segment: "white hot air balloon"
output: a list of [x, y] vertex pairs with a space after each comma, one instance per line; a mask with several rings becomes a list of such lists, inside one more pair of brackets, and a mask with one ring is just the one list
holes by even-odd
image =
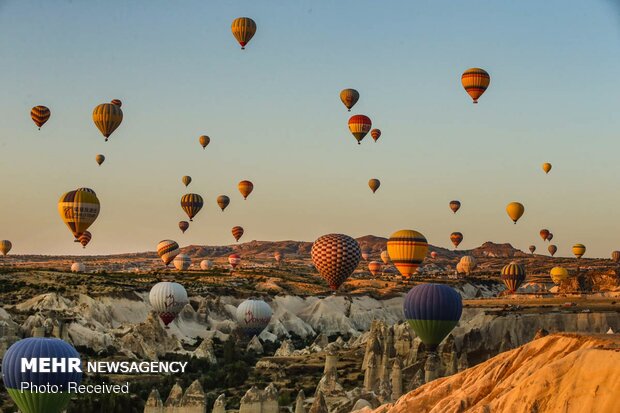
[[174, 282], [159, 282], [153, 286], [149, 294], [149, 301], [155, 312], [156, 311], [166, 327], [175, 319], [178, 314], [189, 302], [186, 290], [182, 285]]
[[200, 263], [200, 268], [205, 271], [208, 270], [209, 270], [213, 267], [213, 263], [209, 260], [202, 260]]
[[177, 270], [182, 271], [186, 270], [190, 267], [191, 263], [191, 259], [188, 255], [184, 254], [179, 254], [173, 259], [173, 264]]
[[71, 272], [76, 273], [81, 273], [85, 272], [85, 266], [83, 263], [79, 262], [74, 262], [71, 266]]
[[257, 335], [260, 334], [269, 323], [271, 319], [273, 312], [270, 306], [265, 301], [258, 299], [250, 298], [241, 303], [237, 309], [236, 314], [237, 324], [242, 331], [249, 336]]

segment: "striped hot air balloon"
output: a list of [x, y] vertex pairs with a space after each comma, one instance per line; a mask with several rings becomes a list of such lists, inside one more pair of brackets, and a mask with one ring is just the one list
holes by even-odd
[[252, 182], [247, 180], [243, 180], [238, 183], [238, 189], [244, 198], [244, 201], [250, 195], [253, 190], [254, 186]]
[[401, 230], [393, 233], [387, 241], [387, 249], [390, 259], [405, 280], [410, 279], [412, 275], [423, 261], [427, 254], [428, 248], [428, 244], [426, 238], [420, 233], [414, 230]]
[[178, 224], [179, 228], [182, 232], [183, 234], [189, 227], [189, 222], [185, 221], [180, 221]]
[[258, 299], [251, 298], [242, 302], [236, 310], [236, 316], [237, 324], [242, 331], [248, 336], [259, 335], [267, 326], [272, 318], [273, 312], [270, 306], [265, 301]]
[[613, 251], [611, 255], [611, 259], [615, 262], [617, 263], [620, 262], [620, 251]]
[[342, 234], [329, 234], [319, 237], [313, 244], [311, 250], [311, 255], [312, 261], [322, 277], [328, 282], [330, 288], [335, 292], [340, 286], [353, 272], [357, 267], [361, 258], [361, 251], [358, 242], [352, 237]]
[[244, 50], [246, 45], [252, 38], [255, 34], [257, 29], [256, 23], [251, 18], [245, 17], [240, 17], [235, 19], [232, 23], [231, 27], [232, 33], [241, 46], [241, 49]]
[[95, 124], [105, 138], [105, 141], [108, 141], [109, 136], [119, 127], [123, 119], [123, 113], [120, 106], [110, 103], [104, 103], [104, 104], [97, 105], [93, 111], [93, 120]]
[[572, 246], [572, 251], [575, 256], [575, 257], [580, 258], [585, 254], [586, 250], [586, 249], [585, 245], [581, 244], [576, 244]]
[[568, 270], [562, 267], [555, 267], [550, 270], [550, 276], [555, 285], [559, 285], [561, 282], [569, 277], [569, 273]]
[[526, 277], [526, 272], [524, 267], [520, 264], [513, 262], [503, 267], [501, 271], [501, 278], [510, 293], [514, 293], [524, 281]]
[[376, 128], [370, 131], [371, 136], [375, 143], [380, 137], [381, 135], [381, 130]]
[[466, 91], [470, 96], [473, 100], [473, 104], [477, 104], [480, 97], [486, 90], [490, 83], [490, 77], [488, 73], [484, 70], [479, 68], [470, 68], [463, 73], [461, 79], [462, 85]]
[[368, 181], [368, 185], [372, 191], [374, 194], [378, 188], [379, 190], [379, 188], [381, 184], [379, 180], [374, 178]]
[[461, 268], [466, 275], [470, 275], [476, 267], [477, 263], [476, 259], [473, 256], [467, 255], [461, 258], [459, 262]]
[[427, 350], [432, 352], [436, 351], [437, 347], [459, 322], [462, 312], [462, 300], [460, 294], [450, 287], [443, 284], [422, 284], [414, 287], [409, 291], [404, 301], [404, 311], [405, 317], [410, 325], [425, 345]]
[[188, 255], [180, 253], [173, 259], [173, 264], [177, 270], [182, 271], [188, 270], [191, 265], [191, 259]]
[[78, 238], [78, 240], [84, 248], [85, 248], [87, 244], [91, 241], [92, 237], [92, 234], [88, 231], [84, 231]]
[[183, 176], [181, 180], [182, 182], [185, 186], [186, 188], [192, 181], [192, 180], [191, 176]]
[[232, 254], [230, 254], [228, 258], [228, 261], [233, 270], [239, 265], [241, 261], [241, 257], [238, 254], [234, 253]]
[[199, 137], [199, 142], [203, 149], [203, 151], [210, 142], [210, 137], [205, 135], [203, 135]]
[[244, 233], [244, 229], [240, 226], [234, 226], [231, 231], [233, 236], [237, 242], [241, 238]]
[[451, 241], [455, 247], [456, 248], [458, 248], [458, 245], [462, 242], [463, 238], [463, 234], [460, 232], [453, 232], [452, 234], [451, 232], [450, 239]]
[[180, 252], [178, 243], [172, 240], [163, 240], [158, 243], [157, 248], [157, 254], [162, 260], [167, 267], [172, 261]]
[[5, 256], [9, 253], [12, 248], [12, 244], [11, 241], [7, 240], [0, 240], [0, 252], [1, 252], [3, 256]]
[[219, 207], [220, 207], [223, 212], [229, 204], [230, 203], [230, 199], [228, 196], [224, 195], [219, 195], [216, 200]]
[[383, 250], [380, 255], [381, 259], [386, 266], [389, 262], [389, 254], [387, 250]]
[[455, 213], [459, 210], [461, 206], [461, 202], [457, 200], [451, 200], [449, 204], [450, 209]]
[[119, 107], [122, 107], [122, 101], [119, 99], [112, 99], [110, 103]]
[[351, 132], [360, 145], [362, 140], [371, 129], [372, 125], [370, 118], [364, 115], [355, 115], [350, 118], [348, 122], [348, 126]]
[[203, 199], [200, 195], [193, 193], [189, 193], [182, 196], [181, 201], [181, 206], [189, 218], [191, 222], [196, 215], [201, 209], [203, 206]]
[[208, 260], [202, 260], [200, 263], [200, 268], [205, 271], [208, 270], [210, 270], [213, 266], [213, 265], [212, 261]]
[[76, 273], [84, 273], [86, 269], [84, 264], [80, 262], [73, 262], [70, 268], [71, 272]]
[[98, 165], [100, 166], [105, 160], [105, 156], [101, 154], [97, 154], [95, 159]]
[[506, 210], [506, 211], [508, 215], [514, 223], [515, 225], [519, 219], [520, 219], [524, 212], [524, 207], [521, 203], [517, 202], [512, 202], [507, 205]]
[[33, 121], [37, 126], [40, 130], [43, 125], [47, 122], [51, 115], [51, 111], [45, 106], [39, 105], [31, 108], [31, 117]]
[[359, 94], [357, 90], [353, 89], [343, 89], [340, 93], [340, 98], [343, 104], [347, 107], [348, 111], [350, 111], [352, 107], [356, 104], [359, 99]]
[[539, 233], [541, 238], [542, 238], [543, 241], [549, 240], [548, 239], [550, 233], [548, 229], [541, 229]]
[[376, 261], [372, 261], [368, 264], [368, 268], [370, 272], [373, 276], [375, 276], [380, 272], [382, 268], [382, 264], [380, 262]]
[[68, 192], [62, 195], [58, 203], [58, 210], [61, 218], [74, 235], [76, 243], [82, 233], [89, 228], [99, 215], [100, 208], [100, 204], [95, 192], [87, 188], [80, 188], [80, 189]]
[[182, 285], [175, 282], [159, 282], [152, 287], [149, 294], [149, 301], [154, 310], [158, 315], [166, 327], [174, 320], [181, 311], [189, 302], [186, 290]]
[[549, 252], [551, 256], [555, 256], [554, 255], [557, 251], [557, 246], [552, 244], [548, 246], [548, 252]]

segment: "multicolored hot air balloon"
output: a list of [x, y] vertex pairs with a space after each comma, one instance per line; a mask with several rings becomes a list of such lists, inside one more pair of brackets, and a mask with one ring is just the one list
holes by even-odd
[[[620, 251], [613, 251], [611, 255], [611, 259], [615, 262], [617, 263], [620, 262]], [[10, 247], [9, 248], [10, 250]]]
[[555, 267], [550, 270], [550, 276], [555, 285], [559, 285], [561, 282], [569, 277], [569, 273], [568, 270], [562, 267]]
[[210, 142], [210, 137], [205, 135], [201, 135], [199, 138], [199, 142], [203, 149], [203, 151]]
[[386, 266], [389, 262], [389, 255], [387, 251], [388, 250], [383, 250], [380, 255], [381, 259]]
[[350, 118], [348, 122], [348, 126], [351, 132], [358, 142], [359, 145], [363, 139], [371, 129], [372, 125], [370, 118], [364, 115], [355, 115]]
[[573, 254], [578, 258], [580, 258], [585, 254], [586, 250], [586, 249], [585, 245], [581, 244], [578, 243], [578, 244], [573, 245], [572, 250]]
[[553, 256], [557, 251], [557, 246], [555, 245], [549, 245], [548, 247], [548, 251], [552, 257]]
[[422, 263], [427, 254], [428, 248], [428, 243], [424, 235], [414, 230], [401, 230], [393, 233], [387, 241], [387, 250], [391, 260], [402, 276], [406, 280], [410, 279], [412, 275]]
[[37, 126], [39, 131], [43, 125], [47, 122], [51, 115], [51, 111], [45, 106], [40, 105], [32, 108], [31, 111], [31, 117], [33, 121]]
[[231, 231], [233, 236], [237, 242], [238, 242], [244, 233], [244, 229], [240, 226], [234, 226]]
[[381, 130], [380, 130], [376, 128], [370, 131], [371, 136], [375, 143], [380, 137], [381, 135]]
[[58, 209], [60, 217], [72, 232], [77, 243], [81, 234], [91, 226], [99, 215], [100, 207], [100, 203], [94, 191], [87, 188], [80, 188], [80, 189], [68, 192], [62, 195], [58, 203]]
[[340, 93], [340, 98], [343, 104], [347, 107], [348, 111], [350, 111], [352, 107], [356, 104], [359, 99], [359, 94], [357, 90], [353, 89], [343, 89]]
[[182, 232], [183, 234], [189, 227], [189, 222], [185, 221], [180, 221], [178, 224], [179, 228]]
[[450, 209], [455, 213], [459, 210], [461, 206], [461, 202], [457, 200], [451, 200], [449, 204]]
[[178, 243], [172, 240], [163, 240], [158, 243], [157, 248], [157, 254], [162, 260], [167, 267], [172, 261], [180, 252]]
[[234, 253], [230, 255], [229, 254], [228, 261], [233, 270], [239, 265], [241, 261], [241, 257], [237, 254]]
[[[64, 411], [72, 396], [69, 391], [70, 385], [79, 385], [82, 379], [80, 355], [73, 346], [60, 339], [54, 338], [31, 337], [16, 341], [6, 352], [2, 360], [2, 377], [8, 393], [22, 413], [59, 413]], [[62, 363], [65, 367], [64, 371], [46, 372], [39, 372], [35, 369], [23, 371], [23, 360], [34, 360], [42, 363], [46, 360], [55, 363]], [[59, 389], [55, 392], [49, 391], [42, 392], [34, 390], [47, 387]], [[72, 368], [76, 363], [80, 370]]]
[[1, 240], [0, 243], [0, 252], [5, 256], [9, 253], [12, 248], [12, 244], [11, 241], [7, 240]]
[[230, 203], [230, 199], [228, 196], [224, 195], [220, 195], [219, 197], [218, 195], [216, 202], [223, 212], [229, 204]]
[[503, 267], [501, 271], [501, 278], [510, 293], [514, 293], [524, 281], [526, 277], [526, 272], [524, 267], [520, 264], [511, 261], [511, 263]]
[[186, 290], [182, 285], [175, 282], [159, 282], [152, 287], [149, 294], [149, 301], [155, 312], [157, 312], [160, 318], [166, 327], [174, 320], [181, 311], [189, 302]]
[[254, 186], [252, 182], [247, 180], [244, 180], [238, 183], [238, 189], [244, 198], [244, 201], [250, 195], [253, 190]]
[[405, 317], [410, 325], [425, 345], [427, 350], [432, 352], [436, 351], [437, 347], [459, 322], [462, 312], [462, 298], [453, 288], [443, 284], [422, 284], [414, 287], [409, 291], [404, 301], [404, 311]]
[[93, 121], [102, 134], [105, 138], [105, 141], [108, 141], [109, 137], [120, 125], [123, 119], [123, 113], [120, 106], [110, 103], [105, 103], [97, 106], [93, 111]]
[[237, 324], [244, 333], [249, 336], [259, 335], [267, 326], [269, 323], [273, 314], [271, 307], [264, 301], [259, 299], [251, 298], [242, 302], [236, 310], [236, 316]]
[[86, 269], [84, 264], [80, 262], [73, 262], [70, 268], [71, 272], [76, 273], [84, 273]]
[[455, 247], [456, 248], [458, 248], [458, 245], [462, 242], [463, 238], [463, 234], [460, 232], [453, 232], [452, 234], [451, 232], [450, 239], [451, 241]]
[[543, 163], [542, 166], [543, 171], [547, 174], [549, 173], [552, 168], [552, 165], [549, 163]]
[[182, 182], [185, 186], [186, 187], [192, 182], [192, 178], [189, 176], [183, 176], [181, 180]]
[[374, 194], [378, 188], [379, 190], [379, 188], [381, 184], [379, 180], [374, 178], [368, 181], [368, 185], [372, 191]]
[[539, 233], [541, 238], [545, 241], [549, 239], [548, 238], [550, 233], [548, 229], [541, 229]]
[[188, 270], [191, 265], [191, 259], [188, 255], [180, 253], [173, 260], [173, 264], [177, 270], [182, 271]]
[[373, 276], [375, 276], [380, 272], [382, 268], [382, 264], [380, 262], [376, 261], [372, 261], [368, 264], [368, 268], [370, 272]]
[[523, 205], [521, 203], [517, 202], [512, 202], [507, 205], [506, 210], [506, 211], [508, 215], [514, 223], [515, 224], [516, 224], [523, 214], [525, 209]]
[[529, 248], [530, 253], [533, 254], [536, 250], [536, 246], [534, 245], [530, 245]]
[[340, 286], [353, 272], [357, 267], [361, 258], [361, 251], [358, 242], [352, 237], [342, 234], [329, 234], [319, 237], [313, 244], [311, 250], [311, 255], [312, 261], [322, 277], [328, 282], [330, 288], [335, 292]]
[[479, 68], [470, 68], [463, 73], [461, 79], [462, 85], [466, 91], [470, 96], [473, 100], [473, 104], [477, 104], [480, 97], [486, 90], [490, 83], [490, 77], [488, 73], [484, 70]]
[[78, 238], [78, 240], [84, 248], [85, 248], [87, 244], [91, 241], [92, 237], [92, 234], [88, 231], [84, 231]]
[[96, 162], [99, 166], [105, 161], [105, 156], [101, 154], [97, 154], [95, 158]]
[[181, 202], [181, 206], [182, 208], [189, 218], [191, 222], [196, 215], [201, 209], [203, 206], [203, 199], [200, 195], [192, 193], [182, 195]]
[[240, 17], [235, 19], [232, 23], [231, 27], [232, 33], [241, 46], [241, 49], [244, 50], [246, 45], [252, 38], [255, 34], [257, 29], [256, 23], [251, 18], [245, 17]]

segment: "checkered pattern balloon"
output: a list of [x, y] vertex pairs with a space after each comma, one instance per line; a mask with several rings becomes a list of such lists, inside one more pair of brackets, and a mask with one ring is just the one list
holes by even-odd
[[361, 258], [361, 250], [357, 241], [353, 238], [343, 234], [329, 234], [319, 237], [313, 244], [311, 251], [311, 257], [314, 264], [320, 274], [328, 283], [331, 289], [335, 291], [353, 272], [357, 267]]

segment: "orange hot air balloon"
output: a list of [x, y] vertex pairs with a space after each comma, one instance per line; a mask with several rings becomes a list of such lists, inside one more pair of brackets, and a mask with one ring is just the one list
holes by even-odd
[[348, 111], [350, 111], [352, 107], [356, 104], [359, 99], [359, 93], [357, 90], [353, 89], [345, 89], [340, 92], [340, 98], [343, 104], [347, 107]]
[[349, 119], [348, 124], [349, 128], [351, 132], [358, 142], [360, 145], [362, 140], [371, 129], [372, 125], [371, 119], [364, 115], [354, 115]]
[[254, 186], [252, 182], [247, 180], [242, 180], [244, 181], [239, 182], [238, 187], [239, 192], [241, 193], [244, 198], [244, 201], [250, 195], [253, 190]]
[[459, 210], [461, 206], [461, 202], [457, 200], [451, 200], [449, 204], [451, 210], [455, 213]]
[[523, 214], [525, 209], [524, 210], [524, 206], [521, 203], [517, 202], [512, 202], [507, 205], [506, 210], [507, 213], [513, 221], [515, 225], [517, 222]]
[[236, 226], [232, 228], [232, 232], [231, 230], [233, 236], [237, 242], [241, 238], [244, 233], [244, 229], [240, 226]]
[[557, 251], [557, 246], [555, 245], [549, 245], [548, 248], [548, 250], [551, 256], [555, 256], [554, 255]]
[[256, 32], [257, 28], [256, 23], [251, 18], [245, 17], [239, 17], [232, 22], [231, 29], [234, 36], [241, 46], [241, 49], [244, 50], [246, 45], [252, 38]]
[[541, 229], [539, 233], [541, 238], [545, 241], [548, 240], [548, 239], [550, 232], [548, 229]]
[[203, 149], [203, 151], [210, 142], [210, 137], [205, 135], [203, 135], [199, 137], [199, 142]]
[[461, 79], [462, 84], [464, 88], [473, 100], [473, 104], [477, 104], [480, 97], [486, 90], [490, 83], [490, 77], [488, 73], [484, 70], [479, 68], [470, 68], [463, 73]]
[[368, 181], [368, 185], [372, 191], [374, 194], [378, 188], [379, 190], [379, 188], [381, 184], [379, 180], [374, 178]]
[[185, 221], [180, 221], [178, 224], [179, 228], [181, 229], [182, 233], [186, 233], [185, 232], [189, 227], [189, 222]]
[[382, 266], [380, 262], [376, 261], [372, 261], [368, 264], [368, 268], [370, 272], [373, 276], [376, 276], [381, 270]]
[[450, 235], [450, 239], [453, 244], [454, 244], [455, 248], [458, 248], [458, 245], [462, 242], [463, 238], [463, 234], [460, 232], [454, 232]]
[[549, 163], [543, 163], [542, 168], [545, 173], [548, 174], [552, 168], [552, 165]]
[[33, 121], [37, 126], [40, 130], [43, 125], [47, 122], [51, 115], [50, 109], [45, 106], [40, 105], [32, 108], [31, 111], [31, 117]]
[[372, 129], [370, 133], [372, 138], [375, 142], [378, 140], [381, 135], [381, 130], [374, 128], [376, 129]]

